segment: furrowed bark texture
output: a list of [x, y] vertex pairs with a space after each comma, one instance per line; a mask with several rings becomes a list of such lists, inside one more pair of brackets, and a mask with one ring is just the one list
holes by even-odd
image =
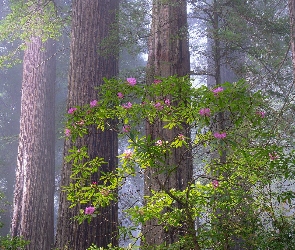
[[19, 141], [18, 152], [13, 214], [11, 229], [12, 236], [22, 236], [31, 243], [25, 249], [32, 250], [49, 250], [53, 246], [54, 238], [54, 174], [55, 168], [54, 164], [55, 158], [55, 128], [54, 124], [55, 102], [55, 71], [54, 46], [53, 41], [50, 40], [43, 44], [39, 37], [34, 37], [28, 44], [24, 54], [23, 67], [22, 95], [21, 102], [20, 132]]
[[[72, 17], [71, 50], [69, 75], [68, 108], [78, 105], [89, 104], [90, 101], [97, 99], [97, 91], [95, 88], [103, 83], [103, 77], [111, 78], [117, 75], [118, 71], [118, 61], [116, 55], [101, 56], [98, 51], [98, 47], [102, 40], [107, 37], [110, 29], [110, 25], [114, 23], [118, 4], [118, 0], [101, 0], [97, 1], [89, 0], [76, 0], [73, 4]], [[66, 249], [77, 250], [86, 249], [93, 243], [100, 247], [106, 247], [110, 242], [114, 245], [118, 244], [117, 237], [117, 203], [100, 210], [101, 214], [93, 219], [91, 223], [85, 222], [80, 225], [72, 217], [79, 214], [79, 209], [85, 209], [86, 206], [77, 205], [75, 208], [69, 208], [70, 204], [67, 200], [67, 195], [63, 190], [60, 194], [59, 211], [57, 229], [56, 247], [59, 249]], [[117, 164], [118, 143], [117, 134], [113, 131], [109, 131], [101, 132], [91, 127], [89, 134], [75, 143], [78, 148], [86, 145], [91, 159], [98, 156], [103, 158], [108, 163], [99, 168], [104, 172], [116, 170]], [[70, 184], [71, 167], [71, 163], [64, 163], [61, 176], [61, 186], [66, 186]], [[70, 140], [66, 140], [64, 148], [64, 155], [66, 156], [70, 148], [74, 145]], [[91, 181], [97, 181], [98, 174]]]
[[[152, 23], [149, 46], [147, 78], [150, 85], [158, 77], [166, 77], [176, 75], [181, 77], [187, 75], [190, 69], [189, 52], [187, 32], [187, 12], [186, 1], [180, 0], [173, 0], [169, 1], [155, 0], [153, 3]], [[191, 154], [188, 149], [177, 149], [172, 152], [165, 163], [165, 167], [170, 168], [175, 168], [175, 171], [163, 173], [159, 173], [159, 169], [150, 168], [145, 171], [144, 184], [144, 194], [150, 196], [152, 190], [158, 191], [164, 188], [168, 190], [172, 188], [179, 190], [184, 190], [192, 179], [192, 163]], [[177, 241], [180, 234], [179, 229], [165, 231], [163, 227], [155, 220], [150, 220], [144, 225], [142, 230], [145, 240], [141, 246], [147, 246], [158, 245], [164, 243], [168, 244]], [[156, 121], [152, 124], [146, 124], [146, 131], [147, 135], [151, 135], [152, 140], [160, 139], [163, 141], [169, 141], [181, 134], [189, 137], [190, 133], [188, 128], [184, 123], [184, 129], [177, 128], [170, 130], [162, 128], [166, 124], [161, 121]], [[176, 103], [171, 105], [177, 105]]]

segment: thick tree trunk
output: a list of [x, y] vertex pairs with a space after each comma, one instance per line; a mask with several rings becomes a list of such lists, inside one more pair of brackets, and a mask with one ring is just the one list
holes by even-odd
[[[72, 16], [71, 51], [69, 77], [68, 108], [75, 107], [73, 106], [87, 104], [91, 101], [98, 98], [96, 87], [103, 84], [103, 77], [111, 78], [117, 75], [118, 71], [118, 64], [117, 55], [107, 55], [101, 56], [98, 51], [98, 46], [108, 35], [112, 24], [115, 23], [116, 12], [118, 8], [118, 0], [101, 0], [97, 1], [89, 0], [76, 0], [73, 4]], [[85, 249], [93, 243], [100, 247], [106, 247], [110, 242], [114, 245], [118, 245], [117, 233], [118, 229], [118, 225], [117, 203], [100, 210], [101, 214], [92, 220], [90, 224], [86, 222], [79, 225], [72, 217], [79, 214], [79, 209], [83, 209], [86, 207], [78, 205], [74, 208], [69, 208], [70, 204], [67, 200], [67, 194], [61, 191], [60, 196], [56, 247], [59, 249], [65, 249], [78, 250]], [[115, 170], [117, 166], [118, 143], [117, 134], [113, 131], [100, 132], [93, 128], [89, 134], [75, 143], [77, 147], [87, 146], [91, 158], [98, 156], [103, 158], [107, 163], [100, 169], [105, 172]], [[64, 163], [61, 178], [61, 186], [66, 186], [70, 184], [71, 163]], [[64, 155], [67, 155], [68, 151], [73, 145], [68, 139], [64, 147]], [[93, 176], [93, 181], [97, 181], [97, 176]]]
[[24, 54], [23, 67], [23, 74], [21, 107], [20, 130], [15, 189], [14, 196], [14, 204], [11, 230], [12, 236], [21, 236], [30, 241], [29, 246], [25, 249], [36, 250], [44, 249], [49, 250], [53, 246], [54, 238], [54, 226], [53, 222], [54, 210], [54, 174], [55, 168], [54, 164], [55, 158], [54, 154], [55, 150], [55, 128], [54, 124], [55, 102], [55, 74], [54, 47], [52, 39], [42, 44], [41, 38], [35, 37], [28, 44]]
[[[187, 12], [186, 1], [182, 0], [174, 0], [168, 1], [154, 0], [153, 4], [153, 8], [151, 33], [149, 43], [149, 49], [147, 75], [148, 81], [150, 85], [157, 77], [166, 77], [175, 75], [180, 76], [184, 76], [188, 74], [190, 69], [189, 51], [187, 31]], [[145, 195], [151, 195], [151, 190], [169, 189], [174, 188], [178, 190], [182, 190], [186, 188], [189, 182], [192, 181], [192, 159], [189, 150], [185, 149], [181, 150], [177, 149], [169, 155], [169, 159], [165, 162], [165, 167], [176, 167], [176, 170], [171, 173], [163, 174], [159, 174], [157, 169], [147, 169], [145, 173], [144, 182], [144, 191]], [[167, 231], [154, 220], [150, 220], [144, 225], [142, 230], [145, 240], [142, 244], [146, 246], [157, 245], [164, 243], [172, 243], [178, 240], [179, 231], [171, 229]], [[184, 129], [177, 128], [171, 130], [163, 129], [164, 123], [159, 120], [152, 124], [147, 124], [146, 132], [153, 140], [160, 139], [163, 141], [169, 141], [181, 134], [190, 137], [189, 129], [184, 124]]]

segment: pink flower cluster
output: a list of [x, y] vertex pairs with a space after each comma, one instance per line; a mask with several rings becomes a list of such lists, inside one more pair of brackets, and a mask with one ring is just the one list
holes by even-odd
[[127, 81], [130, 86], [132, 86], [136, 85], [136, 79], [134, 78], [127, 78]]
[[164, 108], [162, 104], [159, 102], [155, 104], [154, 103], [154, 107], [158, 110], [162, 110]]
[[68, 114], [72, 114], [78, 109], [74, 107], [75, 108], [71, 108], [68, 110]]
[[71, 133], [71, 130], [67, 128], [66, 128], [64, 132], [65, 134], [65, 136], [69, 137]]
[[74, 123], [79, 126], [83, 126], [85, 124], [84, 120], [81, 120]]
[[161, 80], [157, 79], [155, 79], [153, 83], [157, 85], [158, 84], [162, 82]]
[[129, 159], [133, 156], [133, 152], [129, 149], [128, 149], [126, 150], [125, 150], [123, 154], [124, 156], [123, 155], [124, 159]]
[[262, 111], [256, 111], [256, 115], [262, 118], [264, 118], [266, 114], [266, 112]]
[[91, 206], [90, 207], [86, 207], [85, 210], [85, 214], [88, 214], [89, 215], [94, 213], [95, 209], [95, 207]]
[[218, 94], [224, 90], [222, 87], [219, 87], [212, 90], [212, 91], [214, 94], [214, 96], [218, 96]]
[[201, 109], [200, 109], [199, 113], [201, 116], [205, 116], [209, 117], [210, 115], [210, 111], [211, 113], [210, 108], [203, 108]]
[[[154, 104], [154, 107], [158, 110], [162, 110], [164, 107], [164, 105], [160, 102], [158, 102]], [[168, 98], [164, 100], [164, 104], [167, 106], [170, 106], [171, 105], [170, 98], [169, 100]]]
[[213, 187], [215, 188], [219, 187], [219, 183], [218, 180], [213, 180], [212, 183]]
[[117, 94], [118, 98], [122, 99], [124, 96], [121, 92], [118, 92]]
[[130, 125], [123, 125], [122, 132], [126, 133], [130, 132]]
[[132, 107], [132, 103], [130, 102], [126, 103], [121, 106], [126, 109], [128, 109]]
[[90, 103], [90, 107], [94, 107], [97, 106], [98, 102], [97, 100], [92, 100]]
[[157, 145], [155, 146], [162, 146], [163, 145], [163, 141], [161, 140], [157, 140], [155, 144]]
[[178, 137], [179, 140], [184, 141], [185, 140], [185, 136], [183, 134], [179, 134]]
[[222, 133], [216, 132], [212, 135], [217, 139], [222, 139], [226, 138], [226, 133], [224, 132]]

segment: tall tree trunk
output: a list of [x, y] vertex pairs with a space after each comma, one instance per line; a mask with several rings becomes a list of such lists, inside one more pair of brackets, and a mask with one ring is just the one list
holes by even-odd
[[[155, 0], [153, 2], [152, 24], [149, 45], [149, 50], [147, 70], [147, 78], [150, 85], [156, 77], [166, 77], [176, 75], [180, 77], [188, 74], [190, 69], [189, 50], [187, 31], [187, 8], [186, 1], [182, 0], [173, 0], [169, 1]], [[176, 170], [170, 174], [158, 173], [156, 169], [151, 168], [146, 170], [144, 180], [144, 194], [150, 196], [152, 190], [169, 189], [174, 188], [178, 190], [182, 190], [186, 188], [188, 184], [192, 179], [192, 159], [190, 153], [187, 149], [178, 150], [171, 153], [165, 164], [166, 167], [176, 166]], [[158, 245], [164, 243], [170, 244], [178, 240], [178, 236], [180, 233], [176, 230], [172, 230], [167, 231], [155, 220], [150, 220], [144, 225], [142, 230], [145, 240], [142, 244], [147, 246]], [[181, 134], [190, 137], [189, 129], [184, 124], [184, 129], [176, 128], [171, 130], [163, 129], [164, 123], [161, 121], [157, 121], [152, 124], [147, 124], [146, 132], [153, 140], [158, 139], [165, 141], [169, 141]]]
[[[87, 104], [91, 101], [98, 98], [96, 87], [103, 84], [103, 77], [111, 78], [117, 75], [118, 71], [118, 64], [117, 55], [100, 55], [98, 51], [98, 46], [108, 35], [111, 29], [111, 25], [115, 23], [116, 12], [118, 9], [118, 0], [101, 0], [97, 1], [89, 0], [76, 0], [73, 4], [72, 17], [71, 50], [69, 76], [68, 109], [75, 106]], [[79, 210], [86, 207], [78, 204], [75, 208], [69, 208], [70, 205], [65, 192], [61, 192], [60, 195], [56, 247], [59, 249], [65, 249], [78, 250], [85, 249], [93, 243], [100, 247], [106, 247], [110, 242], [114, 245], [118, 244], [117, 234], [118, 228], [118, 219], [117, 204], [115, 203], [108, 207], [101, 209], [100, 214], [89, 223], [85, 222], [80, 225], [72, 218], [79, 214]], [[93, 128], [89, 130], [89, 134], [75, 143], [78, 148], [87, 145], [91, 159], [98, 156], [103, 158], [108, 163], [102, 166], [101, 171], [114, 171], [117, 166], [118, 140], [116, 132], [112, 131], [99, 132]], [[61, 186], [66, 186], [70, 184], [71, 167], [71, 163], [64, 163], [61, 178]], [[64, 146], [64, 155], [66, 156], [69, 150], [74, 145], [67, 139]], [[93, 181], [97, 181], [97, 176], [93, 176]]]
[[[244, 57], [241, 53], [237, 52], [230, 51], [226, 42], [227, 41], [221, 41], [219, 33], [222, 25], [224, 25], [219, 13], [221, 12], [221, 5], [218, 0], [213, 0], [211, 4], [212, 4], [212, 10], [210, 16], [211, 23], [208, 24], [211, 34], [207, 34], [209, 35], [207, 45], [208, 43], [207, 49], [208, 59], [207, 57], [208, 67], [208, 71], [207, 86], [212, 88], [218, 84], [221, 84], [225, 82], [234, 82], [238, 80], [237, 72], [236, 74], [235, 69], [236, 67], [238, 70], [243, 63]], [[233, 62], [235, 63], [233, 66]]]
[[291, 44], [292, 56], [293, 70], [293, 74], [294, 82], [295, 84], [295, 1], [293, 0], [288, 0], [289, 10], [290, 21], [291, 33]]
[[48, 250], [53, 246], [54, 238], [54, 201], [55, 139], [55, 128], [54, 123], [55, 105], [55, 74], [54, 45], [52, 40], [43, 43], [40, 37], [33, 37], [28, 44], [24, 54], [23, 69], [20, 128], [15, 189], [14, 194], [14, 204], [11, 230], [12, 236], [21, 236], [30, 241], [30, 243], [26, 249], [35, 250], [43, 249]]

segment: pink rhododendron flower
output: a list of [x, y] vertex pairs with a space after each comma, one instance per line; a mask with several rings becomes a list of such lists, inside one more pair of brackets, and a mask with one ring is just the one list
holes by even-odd
[[96, 100], [94, 100], [90, 102], [90, 107], [94, 107], [97, 106], [98, 101]]
[[158, 146], [162, 146], [163, 145], [163, 141], [161, 140], [157, 140], [155, 144]]
[[130, 126], [128, 125], [123, 125], [122, 130], [122, 132], [127, 133], [130, 131]]
[[130, 149], [126, 149], [128, 150], [125, 150], [123, 154], [124, 156], [123, 155], [124, 159], [130, 159], [132, 157], [133, 153]]
[[120, 92], [117, 93], [118, 98], [120, 98], [120, 99], [124, 97], [124, 95]]
[[271, 153], [269, 153], [269, 157], [271, 161], [273, 161], [277, 159], [279, 159], [279, 155], [275, 152]]
[[222, 87], [219, 87], [212, 90], [212, 92], [213, 92], [215, 96], [219, 96], [217, 95], [224, 90]]
[[77, 121], [75, 124], [80, 126], [84, 125], [85, 121], [84, 123], [84, 120], [79, 120], [81, 121]]
[[158, 84], [162, 82], [162, 80], [156, 79], [155, 79], [153, 83], [156, 84]]
[[155, 104], [154, 103], [154, 107], [159, 110], [162, 110], [163, 109], [163, 105], [159, 102]]
[[184, 141], [185, 140], [185, 136], [183, 134], [179, 134], [178, 137], [178, 139]]
[[126, 109], [128, 109], [132, 107], [132, 103], [130, 102], [126, 103], [121, 106]]
[[136, 83], [136, 79], [134, 78], [127, 78], [127, 83], [128, 81], [129, 85], [134, 86]]
[[92, 185], [97, 185], [97, 182], [93, 181], [95, 182], [92, 182]]
[[215, 132], [214, 135], [214, 137], [218, 139], [222, 139], [226, 138], [226, 134], [224, 131], [223, 133]]
[[71, 130], [67, 128], [66, 128], [64, 132], [65, 134], [65, 136], [69, 137], [71, 133]]
[[264, 118], [266, 114], [266, 112], [262, 111], [256, 111], [256, 115], [262, 118]]
[[78, 109], [74, 107], [75, 108], [71, 108], [68, 110], [68, 114], [72, 114]]
[[94, 213], [95, 209], [95, 207], [91, 206], [90, 207], [86, 207], [85, 210], [85, 214], [88, 214], [89, 215]]
[[170, 101], [171, 100], [167, 99], [166, 98], [165, 103], [167, 106], [170, 106]]
[[213, 180], [212, 183], [213, 187], [216, 188], [220, 185], [219, 184], [218, 180]]
[[203, 108], [201, 109], [200, 109], [199, 113], [201, 116], [205, 116], [209, 117], [210, 115], [210, 109], [208, 108]]

